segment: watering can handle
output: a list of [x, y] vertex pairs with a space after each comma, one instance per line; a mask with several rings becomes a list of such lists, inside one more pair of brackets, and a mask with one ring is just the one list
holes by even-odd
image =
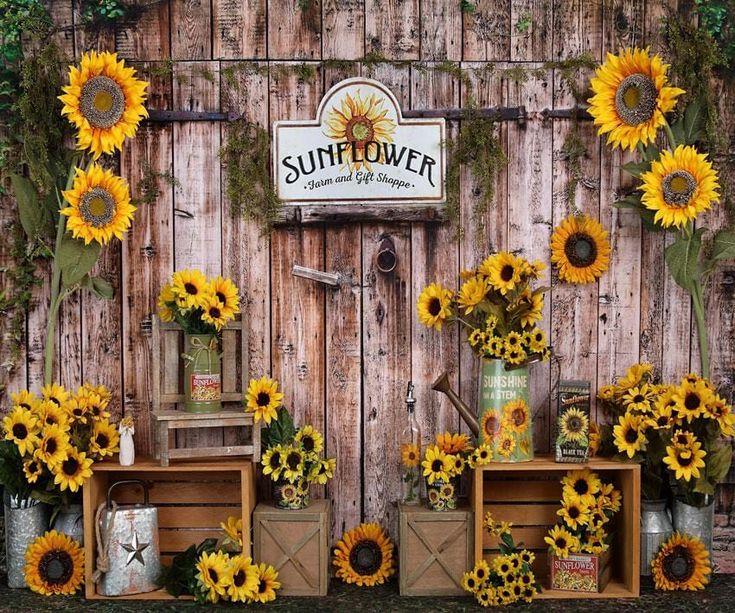
[[108, 510], [112, 508], [112, 500], [111, 495], [114, 488], [118, 486], [123, 485], [136, 484], [141, 486], [143, 490], [144, 494], [144, 505], [149, 505], [149, 492], [148, 485], [145, 481], [138, 479], [132, 479], [128, 480], [124, 480], [118, 481], [114, 483], [109, 487], [107, 495], [106, 506]]

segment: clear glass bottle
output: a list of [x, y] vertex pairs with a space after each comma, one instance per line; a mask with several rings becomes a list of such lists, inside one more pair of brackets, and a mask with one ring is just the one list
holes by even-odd
[[415, 406], [416, 400], [413, 395], [414, 389], [413, 382], [408, 382], [406, 401], [407, 417], [407, 425], [402, 432], [400, 439], [400, 451], [402, 495], [401, 503], [411, 505], [419, 504], [421, 488], [421, 433], [415, 413]]

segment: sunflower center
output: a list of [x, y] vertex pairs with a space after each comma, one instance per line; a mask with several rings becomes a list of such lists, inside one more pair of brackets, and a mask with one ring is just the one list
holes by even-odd
[[644, 401], [645, 399], [644, 395], [638, 394], [633, 398], [633, 402], [636, 403], [640, 403]]
[[585, 479], [580, 479], [575, 482], [573, 489], [579, 496], [588, 494], [589, 490], [589, 485]]
[[105, 434], [99, 433], [95, 439], [96, 444], [99, 448], [104, 449], [109, 445], [109, 439]]
[[525, 411], [522, 409], [515, 409], [512, 413], [512, 419], [515, 426], [522, 426], [525, 422]]
[[684, 406], [690, 411], [695, 410], [699, 408], [701, 403], [701, 400], [698, 394], [692, 393], [688, 393], [686, 397], [684, 402]]
[[84, 221], [88, 224], [96, 228], [101, 228], [106, 226], [112, 222], [116, 209], [114, 197], [106, 190], [100, 187], [95, 187], [85, 193], [82, 197], [79, 204], [79, 210]]
[[243, 570], [239, 570], [238, 572], [233, 575], [233, 583], [236, 587], [240, 587], [245, 583], [246, 577], [246, 576]]
[[664, 426], [668, 425], [668, 417], [664, 415], [662, 415], [657, 418], [657, 425], [660, 426]]
[[632, 127], [648, 121], [652, 118], [657, 105], [658, 91], [654, 82], [650, 77], [641, 73], [637, 73], [627, 76], [620, 84], [616, 92], [615, 101], [616, 110], [621, 120]]
[[691, 465], [693, 459], [691, 453], [687, 452], [678, 455], [678, 462], [680, 466], [685, 467]]
[[351, 118], [347, 125], [346, 134], [350, 142], [365, 143], [365, 142], [374, 140], [374, 132], [372, 124], [366, 117], [360, 116]]
[[579, 433], [582, 429], [582, 421], [579, 417], [575, 416], [571, 416], [567, 421], [567, 428], [570, 432], [575, 433]]
[[441, 312], [441, 301], [437, 298], [432, 298], [428, 306], [428, 310], [430, 314], [434, 317], [438, 316]]
[[595, 241], [591, 237], [586, 234], [577, 232], [569, 237], [564, 246], [565, 255], [573, 267], [580, 268], [585, 268], [591, 266], [595, 261], [597, 257], [597, 249]]
[[559, 537], [555, 540], [555, 544], [557, 548], [561, 549], [565, 549], [567, 545], [567, 541], [565, 537]]
[[441, 460], [435, 459], [432, 463], [431, 467], [433, 472], [441, 472], [443, 469], [443, 463]]
[[494, 436], [498, 428], [498, 421], [496, 416], [492, 414], [488, 414], [484, 422], [484, 430], [487, 436], [490, 437]]
[[268, 406], [270, 403], [270, 397], [268, 393], [264, 392], [260, 392], [257, 397], [257, 402], [258, 406]]
[[259, 582], [258, 589], [258, 593], [262, 593], [266, 592], [268, 588], [268, 584], [265, 580], [261, 579]]
[[58, 447], [57, 442], [55, 438], [51, 438], [46, 441], [45, 445], [45, 449], [46, 453], [50, 455], [54, 454]]
[[569, 517], [572, 519], [577, 519], [580, 515], [580, 510], [576, 507], [571, 507], [568, 512]]
[[355, 544], [351, 551], [349, 556], [350, 564], [354, 571], [361, 575], [366, 576], [372, 575], [379, 571], [381, 567], [383, 559], [381, 548], [374, 540], [363, 540]]
[[226, 296], [221, 292], [216, 292], [215, 295], [219, 301], [223, 303], [224, 304], [226, 304]]
[[687, 206], [696, 189], [697, 183], [693, 175], [687, 171], [683, 170], [677, 170], [668, 174], [662, 181], [662, 188], [663, 198], [667, 205], [678, 207], [683, 207]]
[[210, 307], [209, 312], [209, 314], [212, 319], [216, 319], [220, 318], [221, 314], [220, 308], [216, 307]]
[[269, 462], [269, 466], [274, 469], [275, 469], [279, 467], [281, 462], [281, 458], [279, 453], [275, 453], [271, 455]]
[[286, 463], [291, 470], [296, 470], [300, 464], [301, 458], [299, 454], [295, 453], [291, 453], [287, 455]]
[[123, 115], [125, 108], [125, 95], [121, 87], [112, 79], [103, 75], [99, 75], [87, 81], [83, 87], [80, 98], [80, 111], [93, 128], [108, 129], [116, 125]]
[[61, 402], [56, 398], [54, 397], [52, 397], [48, 399], [59, 407], [61, 406]]
[[64, 474], [68, 476], [72, 476], [76, 475], [79, 469], [79, 463], [76, 458], [70, 457], [65, 460], [62, 464], [62, 469]]
[[513, 439], [508, 437], [503, 440], [501, 444], [503, 449], [510, 449], [511, 446], [513, 442]]
[[219, 577], [217, 571], [213, 568], [209, 568], [208, 570], [209, 576], [212, 582], [216, 584], [218, 581]]
[[632, 429], [628, 429], [625, 434], [625, 441], [630, 444], [631, 444], [635, 443], [638, 439], [638, 433], [636, 430]]
[[74, 562], [70, 555], [65, 551], [61, 550], [50, 550], [43, 555], [38, 565], [39, 574], [43, 581], [50, 585], [61, 585], [65, 584], [71, 579], [74, 569]]
[[669, 555], [665, 556], [662, 566], [663, 573], [669, 581], [678, 582], [685, 582], [689, 580], [694, 573], [695, 566], [694, 561], [688, 549], [682, 546], [676, 546]]
[[19, 440], [23, 440], [28, 437], [28, 432], [27, 427], [23, 424], [15, 424], [12, 428], [14, 438]]
[[500, 272], [500, 277], [503, 281], [508, 282], [513, 278], [514, 273], [514, 269], [512, 265], [507, 264], [503, 266]]
[[314, 439], [308, 436], [307, 436], [302, 438], [301, 442], [303, 447], [305, 451], [310, 452], [314, 450], [315, 446]]
[[688, 443], [688, 439], [686, 435], [681, 434], [677, 436], [677, 443], [681, 445], [687, 445]]

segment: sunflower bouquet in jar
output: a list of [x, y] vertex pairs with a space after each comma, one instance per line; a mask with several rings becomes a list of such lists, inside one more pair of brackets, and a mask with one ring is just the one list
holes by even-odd
[[532, 569], [536, 554], [526, 549], [519, 550], [512, 537], [512, 523], [503, 521], [497, 522], [488, 511], [483, 521], [483, 526], [493, 538], [498, 539], [500, 554], [490, 561], [483, 559], [475, 563], [474, 567], [463, 575], [461, 585], [465, 591], [472, 593], [477, 603], [484, 607], [502, 606], [521, 601], [531, 602], [536, 594], [541, 593], [541, 586], [537, 581]]
[[26, 389], [11, 395], [13, 406], [3, 421], [5, 440], [0, 443], [0, 478], [10, 496], [20, 500], [29, 498], [54, 505], [57, 511], [81, 502], [81, 488], [91, 475], [94, 462], [111, 456], [119, 451], [119, 435], [115, 425], [110, 423], [108, 408], [111, 396], [105, 386], [95, 386], [85, 383], [72, 394], [60, 385], [54, 383], [43, 387], [40, 398]]
[[[333, 478], [336, 467], [336, 459], [323, 457], [324, 441], [322, 434], [310, 425], [306, 425], [297, 430], [290, 414], [285, 407], [280, 407], [277, 412], [277, 417], [271, 421], [262, 434], [263, 455], [261, 461], [264, 475], [269, 476], [273, 483], [273, 498], [277, 507], [287, 509], [299, 509], [307, 507], [310, 502], [310, 488], [312, 484], [324, 485]], [[254, 388], [262, 383], [254, 379], [251, 384]], [[276, 384], [267, 379], [265, 383]]]
[[[550, 529], [545, 539], [552, 557], [551, 564], [551, 589], [586, 591], [597, 591], [602, 587], [598, 583], [598, 577], [576, 571], [557, 561], [578, 555], [597, 556], [601, 557], [609, 550], [611, 541], [610, 524], [614, 516], [621, 508], [621, 493], [610, 483], [603, 482], [599, 475], [587, 469], [568, 472], [562, 480], [562, 493], [561, 508], [557, 512], [559, 519], [558, 523]], [[597, 563], [598, 572], [602, 570], [603, 564]]]
[[496, 461], [526, 461], [532, 459], [533, 449], [529, 402], [530, 385], [528, 363], [548, 359], [551, 354], [546, 334], [537, 324], [542, 320], [545, 287], [531, 287], [546, 267], [541, 261], [532, 262], [508, 252], [502, 252], [488, 256], [477, 269], [462, 272], [463, 283], [457, 293], [434, 282], [422, 290], [416, 307], [420, 323], [440, 331], [445, 323], [457, 323], [465, 329], [467, 343], [482, 362], [478, 415], [480, 423], [478, 441], [492, 445]]
[[[704, 306], [704, 289], [709, 276], [720, 261], [735, 258], [735, 231], [724, 228], [712, 234], [712, 249], [703, 250], [703, 239], [708, 230], [700, 217], [720, 199], [720, 188], [718, 175], [707, 155], [698, 149], [698, 142], [702, 139], [704, 116], [696, 99], [690, 99], [687, 107], [675, 114], [677, 102], [688, 97], [685, 91], [668, 82], [668, 67], [659, 55], [651, 55], [647, 49], [627, 48], [615, 55], [608, 53], [605, 63], [598, 67], [590, 86], [594, 94], [589, 100], [589, 111], [600, 134], [606, 134], [608, 145], [637, 152], [638, 159], [625, 164], [621, 167], [639, 181], [633, 192], [614, 203], [616, 207], [633, 209], [639, 214], [646, 229], [652, 231], [672, 231], [676, 238], [665, 250], [665, 261], [674, 281], [691, 295], [697, 328], [702, 377], [709, 377], [709, 344]], [[666, 147], [660, 149], [657, 139], [660, 131], [664, 131]]]
[[481, 445], [474, 449], [471, 444], [468, 435], [463, 433], [457, 434], [446, 432], [436, 436], [435, 443], [426, 447], [421, 465], [426, 482], [428, 508], [437, 511], [452, 510], [457, 508], [460, 478], [466, 468], [472, 468], [489, 463], [493, 457], [492, 448], [488, 445]]
[[170, 283], [164, 286], [158, 297], [158, 314], [163, 322], [177, 322], [184, 331], [184, 376], [185, 410], [194, 413], [218, 412], [221, 408], [221, 360], [220, 349], [221, 331], [240, 311], [238, 289], [231, 279], [220, 276], [208, 279], [200, 270], [193, 269], [174, 272]]

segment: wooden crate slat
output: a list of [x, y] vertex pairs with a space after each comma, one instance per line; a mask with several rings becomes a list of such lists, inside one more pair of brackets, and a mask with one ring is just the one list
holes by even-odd
[[159, 528], [211, 528], [219, 530], [221, 522], [226, 522], [229, 516], [241, 517], [241, 506], [215, 506], [187, 507], [183, 509], [177, 506], [158, 507], [158, 516]]
[[253, 455], [254, 449], [252, 445], [246, 445], [242, 446], [202, 447], [193, 448], [175, 449], [169, 449], [169, 459], [186, 458], [206, 457], [215, 456], [249, 456]]
[[[547, 536], [550, 526], [517, 526], [513, 525], [512, 531], [514, 542], [518, 543], [522, 542], [524, 546], [530, 549], [539, 549], [547, 546], [544, 541], [544, 537]], [[491, 535], [484, 529], [482, 536], [482, 547], [489, 549], [499, 549], [499, 541], [498, 537]]]
[[196, 545], [209, 538], [220, 538], [222, 534], [221, 530], [215, 529], [175, 529], [159, 528], [159, 537], [160, 551], [170, 553], [184, 551], [191, 545]]
[[558, 481], [543, 480], [545, 481], [531, 479], [520, 481], [497, 480], [493, 479], [484, 482], [484, 502], [508, 502], [559, 501], [561, 497], [562, 487]]
[[[168, 404], [183, 403], [185, 399], [184, 394], [176, 392], [177, 393], [168, 393], [162, 394], [160, 400], [161, 404]], [[221, 395], [221, 399], [223, 403], [238, 403], [241, 407], [243, 395], [242, 392], [223, 392]]]
[[558, 517], [557, 512], [560, 503], [544, 503], [519, 506], [513, 503], [505, 504], [485, 504], [483, 507], [483, 514], [490, 512], [496, 521], [508, 521], [513, 523], [515, 533], [515, 526], [537, 526], [541, 525], [546, 526], [555, 524]]
[[[241, 499], [237, 487], [233, 487], [233, 482], [204, 482], [198, 483], [176, 482], [155, 482], [150, 491], [150, 502], [155, 505], [178, 503], [185, 501], [192, 504], [203, 503], [209, 503], [213, 500], [226, 504], [239, 503]], [[130, 488], [115, 494], [115, 500], [122, 504], [130, 504], [140, 501], [141, 497], [138, 488]]]

